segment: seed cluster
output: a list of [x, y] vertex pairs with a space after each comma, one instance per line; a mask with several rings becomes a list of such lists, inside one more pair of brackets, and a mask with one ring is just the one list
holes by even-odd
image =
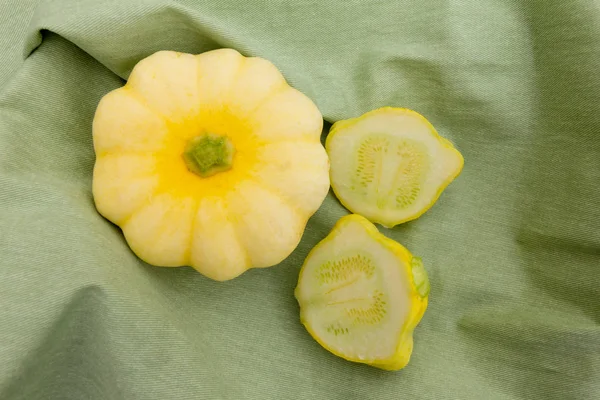
[[349, 280], [358, 273], [363, 274], [367, 279], [373, 276], [375, 270], [375, 266], [372, 260], [366, 256], [361, 254], [357, 254], [355, 255], [346, 257], [333, 261], [328, 261], [326, 262], [318, 268], [318, 279], [320, 284], [330, 284], [336, 282]]

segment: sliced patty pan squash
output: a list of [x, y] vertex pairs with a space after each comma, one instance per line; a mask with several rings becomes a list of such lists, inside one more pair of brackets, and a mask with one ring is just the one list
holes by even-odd
[[414, 111], [401, 108], [385, 107], [365, 113], [359, 117], [336, 122], [332, 127], [326, 141], [326, 146], [331, 162], [330, 174], [332, 187], [340, 202], [351, 211], [363, 215], [371, 221], [389, 227], [417, 218], [433, 206], [443, 191], [462, 171], [464, 161], [462, 156], [449, 141], [439, 135], [431, 124], [421, 115]]
[[140, 61], [134, 68], [126, 84], [104, 96], [98, 105], [93, 123], [93, 140], [96, 157], [93, 179], [93, 195], [99, 213], [120, 227], [131, 249], [145, 262], [158, 266], [191, 266], [214, 280], [232, 279], [248, 269], [273, 266], [287, 257], [299, 243], [307, 221], [324, 200], [329, 188], [329, 160], [320, 140], [323, 120], [320, 112], [310, 99], [287, 84], [283, 76], [272, 63], [262, 58], [245, 57], [233, 49], [219, 49], [196, 55], [167, 51], [160, 51]]
[[301, 321], [313, 338], [326, 349], [336, 355], [350, 361], [367, 364], [387, 370], [397, 370], [407, 366], [413, 350], [413, 331], [424, 314], [428, 303], [429, 281], [420, 258], [414, 256], [403, 246], [380, 233], [375, 226], [364, 217], [355, 214], [343, 217], [336, 224], [328, 236], [315, 246], [306, 259], [301, 269], [295, 295], [300, 307]]

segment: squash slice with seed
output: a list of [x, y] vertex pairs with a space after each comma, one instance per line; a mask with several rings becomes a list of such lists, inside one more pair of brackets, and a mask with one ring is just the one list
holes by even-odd
[[407, 366], [413, 349], [413, 331], [422, 318], [428, 304], [429, 282], [421, 259], [412, 255], [405, 247], [381, 234], [373, 224], [360, 215], [350, 215], [340, 219], [328, 236], [315, 246], [306, 259], [300, 273], [295, 295], [300, 307], [300, 320], [311, 335], [319, 344], [332, 353], [349, 361], [367, 364], [386, 370], [397, 370]]
[[337, 122], [332, 126], [326, 141], [326, 148], [331, 162], [330, 175], [332, 189], [342, 204], [348, 209], [386, 227], [391, 227], [417, 218], [431, 208], [444, 190], [462, 171], [464, 160], [460, 152], [446, 139], [440, 136], [429, 122], [420, 114], [414, 111], [402, 108], [384, 107], [367, 113], [357, 118]]

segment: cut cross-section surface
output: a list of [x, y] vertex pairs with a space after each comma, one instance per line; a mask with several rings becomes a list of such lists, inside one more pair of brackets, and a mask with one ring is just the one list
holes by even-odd
[[386, 107], [365, 114], [360, 117], [335, 123], [331, 129], [326, 142], [326, 147], [331, 163], [330, 174], [332, 187], [339, 200], [352, 212], [363, 215], [371, 221], [390, 227], [419, 217], [433, 205], [450, 182], [460, 174], [464, 163], [463, 157], [449, 141], [439, 136], [431, 124], [421, 115], [411, 110]]
[[422, 317], [427, 307], [429, 284], [421, 259], [414, 256], [403, 246], [379, 233], [376, 227], [365, 218], [358, 215], [350, 215], [340, 219], [329, 235], [310, 252], [301, 270], [295, 295], [300, 307], [302, 323], [317, 342], [334, 354], [347, 360], [369, 364], [383, 369], [394, 370], [402, 368], [408, 363], [412, 350], [412, 332]]

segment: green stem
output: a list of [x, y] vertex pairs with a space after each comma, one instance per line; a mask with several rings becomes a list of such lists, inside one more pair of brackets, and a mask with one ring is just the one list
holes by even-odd
[[210, 133], [197, 136], [191, 139], [186, 146], [183, 154], [183, 158], [189, 170], [202, 178], [206, 178], [221, 172], [227, 171], [232, 167], [233, 157], [235, 149], [232, 143], [226, 136], [213, 134]]

